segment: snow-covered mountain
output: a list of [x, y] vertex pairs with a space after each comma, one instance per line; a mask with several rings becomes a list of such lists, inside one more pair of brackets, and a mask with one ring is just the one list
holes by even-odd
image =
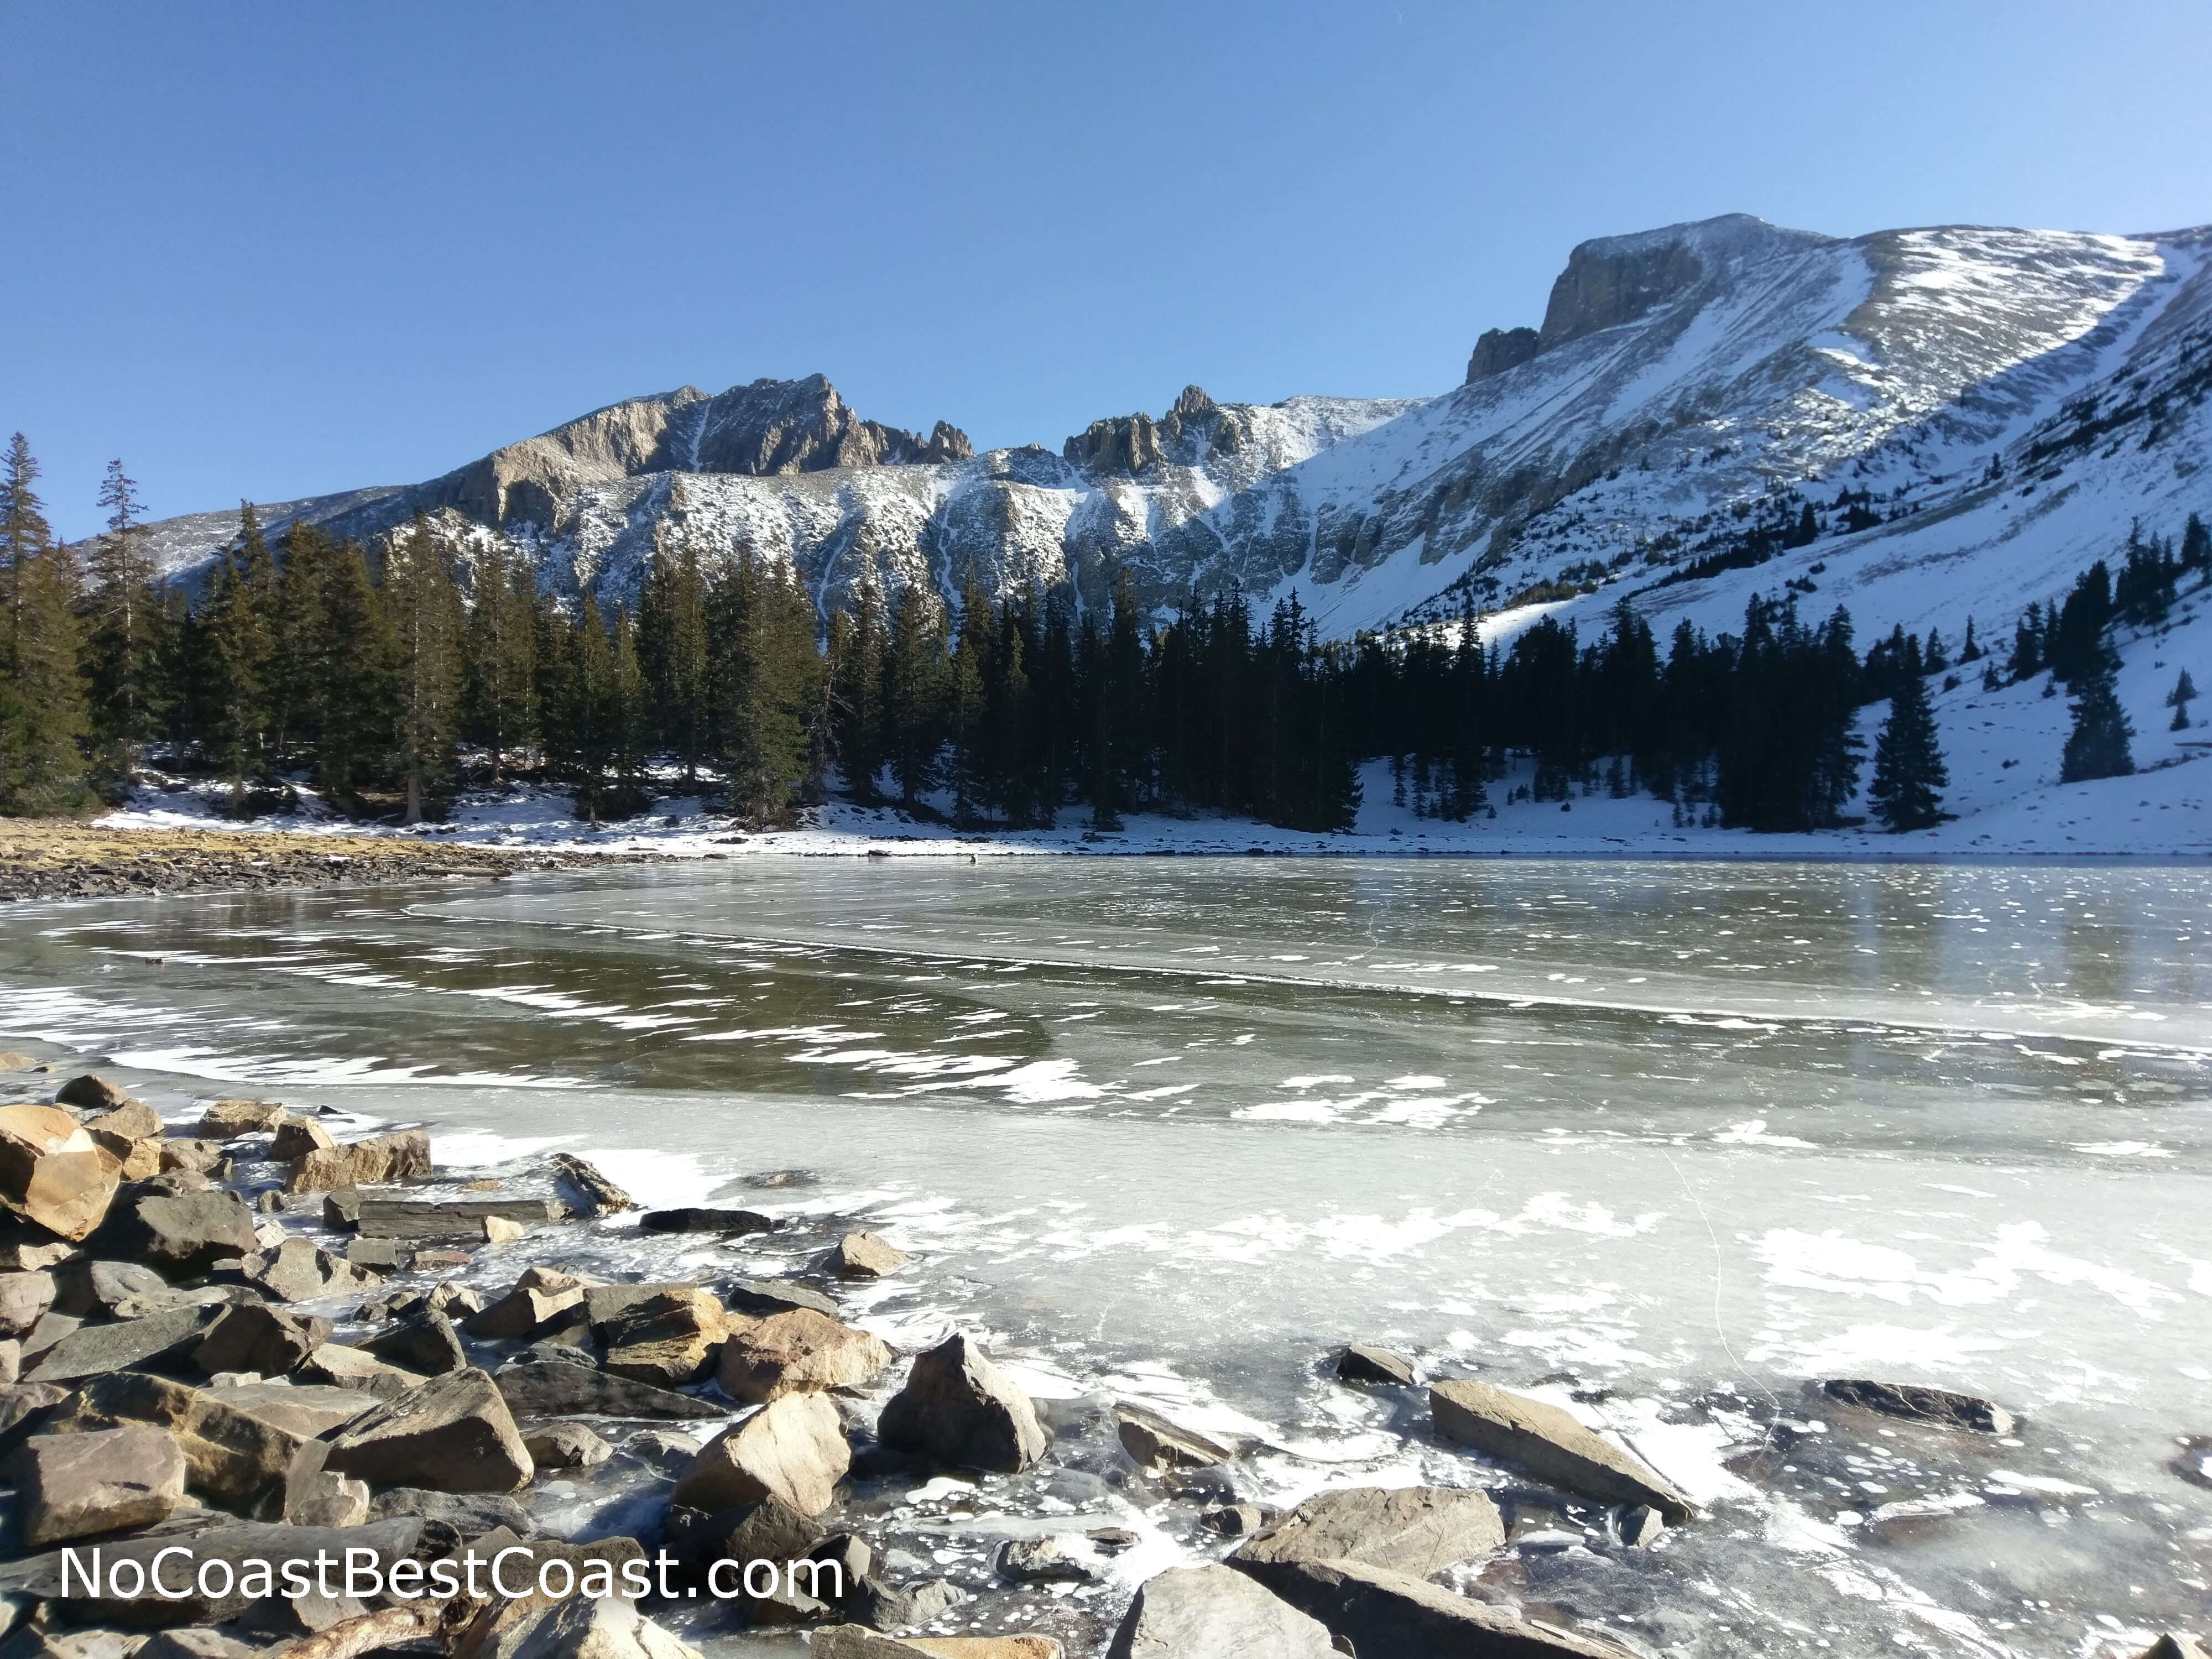
[[[893, 590], [922, 580], [951, 592], [971, 571], [989, 589], [1065, 584], [1095, 605], [1122, 568], [1157, 607], [1233, 580], [1261, 599], [1296, 589], [1330, 635], [1452, 613], [1470, 599], [1504, 631], [1547, 608], [1593, 612], [1630, 593], [1662, 629], [1679, 614], [1725, 627], [1753, 591], [1795, 590], [1850, 605], [1865, 638], [1897, 623], [1957, 631], [1971, 612], [1990, 635], [2124, 539], [2130, 520], [2172, 534], [2190, 510], [2212, 511], [2212, 228], [2134, 237], [1953, 227], [1834, 239], [1735, 216], [1586, 243], [1572, 251], [1540, 327], [1490, 331], [1477, 344], [1465, 384], [1427, 402], [1298, 397], [1274, 405], [1218, 403], [1191, 386], [1164, 413], [1102, 419], [1060, 446], [972, 452], [964, 434], [941, 422], [927, 439], [860, 418], [824, 379], [757, 382], [710, 397], [692, 388], [616, 404], [417, 486], [368, 489], [264, 509], [272, 528], [304, 516], [372, 538], [422, 510], [464, 547], [501, 538], [532, 552], [554, 589], [629, 595], [656, 538], [790, 561], [827, 603], [866, 576]], [[1820, 539], [1769, 563], [1694, 580], [1663, 581], [1764, 516], [1817, 507]], [[218, 546], [235, 520], [222, 513], [165, 521], [155, 532], [164, 563], [185, 569]], [[1838, 496], [1862, 496], [1853, 533]]]

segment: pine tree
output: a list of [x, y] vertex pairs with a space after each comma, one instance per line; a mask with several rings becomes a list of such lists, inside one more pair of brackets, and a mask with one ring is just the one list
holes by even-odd
[[858, 588], [854, 609], [832, 620], [836, 648], [833, 653], [836, 754], [845, 788], [857, 801], [871, 804], [877, 797], [878, 775], [884, 763], [886, 715], [884, 701], [885, 662], [890, 643], [880, 596], [873, 583], [864, 580]]
[[473, 574], [473, 596], [465, 630], [462, 732], [486, 751], [494, 785], [505, 783], [509, 759], [532, 744], [538, 735], [537, 659], [538, 596], [534, 570], [526, 556], [518, 556], [496, 539], [478, 556]]
[[942, 744], [942, 711], [948, 667], [936, 595], [912, 583], [902, 593], [892, 613], [884, 659], [883, 701], [886, 757], [903, 805], [911, 810], [936, 782], [939, 753]]
[[463, 672], [462, 649], [465, 620], [451, 560], [419, 512], [409, 529], [393, 538], [385, 559], [382, 606], [396, 645], [395, 667], [398, 695], [397, 759], [405, 793], [402, 823], [418, 824], [451, 785], [456, 771]]
[[1892, 833], [1933, 827], [1942, 819], [1940, 790], [1948, 784], [1948, 770], [1937, 744], [1936, 731], [1917, 648], [1909, 647], [1899, 684], [1892, 699], [1890, 711], [1877, 739], [1872, 778], [1868, 793], [1875, 816]]
[[357, 811], [362, 805], [362, 791], [388, 781], [400, 735], [400, 649], [380, 595], [370, 581], [365, 550], [356, 543], [333, 544], [321, 570], [324, 580], [319, 605], [320, 632], [314, 644], [313, 696], [319, 733], [314, 773], [333, 803], [343, 810]]
[[682, 761], [686, 787], [696, 787], [698, 763], [707, 753], [709, 727], [707, 586], [696, 552], [687, 538], [672, 555], [656, 532], [656, 547], [641, 586], [637, 629], [637, 649], [643, 673], [649, 686], [659, 740]]
[[272, 718], [273, 680], [276, 646], [275, 617], [276, 580], [275, 564], [251, 503], [241, 501], [240, 531], [231, 545], [215, 560], [199, 616], [204, 637], [205, 735], [231, 783], [233, 815], [244, 812], [247, 777], [265, 769], [267, 738]]
[[749, 556], [742, 557], [733, 575], [730, 620], [732, 669], [724, 753], [728, 803], [734, 814], [764, 826], [789, 823], [793, 796], [809, 772], [812, 724], [821, 701], [818, 677], [824, 670], [816, 643], [817, 618], [811, 599], [794, 574]]
[[68, 550], [54, 542], [33, 486], [40, 471], [22, 434], [12, 438], [0, 477], [0, 815], [62, 811], [75, 805], [82, 790], [82, 758], [80, 744], [88, 727], [81, 683], [75, 568]]
[[611, 815], [629, 817], [649, 809], [651, 798], [647, 784], [647, 764], [655, 726], [653, 701], [641, 666], [637, 645], [637, 631], [626, 610], [617, 609], [611, 641], [608, 696], [614, 779], [611, 808]]
[[2099, 647], [2091, 662], [2073, 678], [2072, 727], [2064, 747], [2060, 781], [2068, 782], [2133, 774], [2135, 769], [2130, 744], [2134, 732], [2118, 699], [2114, 682], [2117, 665], [2108, 647]]
[[106, 751], [108, 771], [125, 781], [137, 768], [144, 744], [155, 733], [159, 714], [157, 684], [161, 628], [153, 583], [154, 570], [143, 544], [142, 507], [137, 486], [118, 459], [110, 463], [98, 501], [107, 512], [106, 532], [94, 538], [90, 564], [86, 648], [92, 691], [94, 734]]
[[956, 823], [975, 823], [980, 805], [994, 795], [987, 703], [987, 678], [996, 648], [992, 609], [971, 573], [963, 589], [961, 623], [951, 659], [947, 708], [951, 750], [950, 779]]
[[2212, 568], [2212, 530], [2209, 530], [2198, 514], [2191, 513], [2185, 525], [2179, 553], [2180, 566], [2183, 570]]
[[2165, 701], [2165, 705], [2173, 708], [2175, 712], [2169, 729], [2177, 732], [2189, 729], [2188, 704], [2198, 696], [2188, 671], [2185, 667], [2179, 672], [2176, 684]]

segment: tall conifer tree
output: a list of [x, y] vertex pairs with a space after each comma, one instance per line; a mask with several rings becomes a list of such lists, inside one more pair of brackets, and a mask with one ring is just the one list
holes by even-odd
[[75, 568], [68, 550], [54, 542], [34, 486], [40, 471], [22, 434], [14, 435], [0, 469], [0, 814], [14, 815], [66, 811], [82, 792], [82, 744], [88, 727], [80, 671]]
[[408, 530], [394, 538], [386, 557], [382, 603], [396, 645], [395, 663], [398, 698], [397, 751], [405, 795], [402, 823], [419, 823], [454, 778], [463, 678], [462, 648], [465, 619], [450, 558], [419, 513]]
[[1875, 815], [1892, 833], [1932, 828], [1942, 819], [1941, 790], [1948, 784], [1948, 770], [1941, 753], [1925, 683], [1926, 664], [1909, 635], [1888, 716], [1878, 737], [1868, 795]]

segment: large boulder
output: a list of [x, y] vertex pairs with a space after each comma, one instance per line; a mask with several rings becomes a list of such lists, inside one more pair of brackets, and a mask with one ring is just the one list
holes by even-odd
[[556, 1174], [556, 1184], [574, 1212], [583, 1218], [595, 1218], [638, 1207], [629, 1195], [587, 1160], [568, 1152], [556, 1152], [548, 1159]]
[[[535, 1226], [559, 1218], [561, 1206], [547, 1198], [474, 1198], [440, 1200], [389, 1198], [356, 1194], [338, 1200], [339, 1218], [330, 1219], [331, 1200], [326, 1200], [326, 1224], [350, 1227], [366, 1237], [482, 1242], [482, 1219], [492, 1215]], [[348, 1189], [341, 1186], [334, 1193], [343, 1195]], [[423, 1172], [428, 1173], [426, 1141]]]
[[1355, 1342], [1347, 1345], [1338, 1358], [1334, 1371], [1340, 1380], [1356, 1384], [1412, 1384], [1416, 1379], [1412, 1362], [1392, 1351], [1371, 1344]]
[[319, 1439], [374, 1408], [374, 1401], [360, 1391], [326, 1385], [279, 1381], [248, 1382], [225, 1379], [205, 1390], [211, 1398], [306, 1439]]
[[717, 1384], [733, 1399], [762, 1404], [793, 1392], [861, 1386], [889, 1365], [893, 1357], [890, 1346], [876, 1336], [806, 1309], [772, 1316], [733, 1333], [722, 1346], [716, 1371]]
[[186, 1461], [189, 1487], [211, 1503], [250, 1519], [281, 1519], [286, 1478], [307, 1443], [306, 1437], [236, 1407], [217, 1393], [197, 1389], [145, 1373], [123, 1372], [92, 1379], [47, 1425], [47, 1434], [105, 1431], [137, 1422], [162, 1429]]
[[295, 1375], [308, 1382], [368, 1394], [378, 1399], [393, 1400], [419, 1386], [424, 1379], [419, 1375], [390, 1364], [351, 1346], [326, 1342], [317, 1348]]
[[70, 1079], [59, 1087], [56, 1096], [57, 1103], [103, 1115], [137, 1102], [123, 1087], [95, 1073], [86, 1073]]
[[119, 1183], [120, 1160], [98, 1145], [70, 1114], [58, 1108], [31, 1104], [0, 1106], [0, 1205], [60, 1238], [81, 1243], [103, 1222]]
[[487, 1340], [531, 1340], [548, 1331], [574, 1322], [587, 1287], [581, 1279], [539, 1266], [526, 1270], [509, 1292], [466, 1319], [463, 1328], [471, 1335]]
[[325, 1467], [367, 1480], [373, 1486], [413, 1486], [451, 1492], [504, 1492], [518, 1489], [531, 1480], [534, 1468], [507, 1407], [490, 1377], [479, 1370], [467, 1369], [431, 1380], [395, 1400], [387, 1401], [351, 1424], [331, 1440]]
[[303, 1237], [287, 1237], [273, 1249], [257, 1250], [244, 1258], [243, 1273], [247, 1281], [281, 1302], [301, 1302], [354, 1292], [377, 1285], [380, 1276], [371, 1270], [329, 1252]]
[[836, 1302], [822, 1291], [791, 1280], [762, 1280], [741, 1279], [721, 1283], [717, 1292], [726, 1308], [735, 1313], [762, 1318], [795, 1309], [806, 1308], [830, 1317], [840, 1317], [841, 1310]]
[[750, 1234], [772, 1231], [775, 1224], [771, 1218], [750, 1210], [695, 1206], [647, 1212], [640, 1218], [640, 1228], [646, 1232], [684, 1233]]
[[1607, 1440], [1558, 1407], [1490, 1385], [1468, 1380], [1437, 1382], [1430, 1389], [1432, 1414], [1437, 1431], [1444, 1437], [1581, 1497], [1607, 1504], [1650, 1504], [1672, 1524], [1686, 1522], [1696, 1513], [1690, 1499], [1631, 1453]]
[[54, 1276], [46, 1271], [0, 1273], [0, 1337], [14, 1339], [29, 1335], [55, 1302], [57, 1289]]
[[635, 1602], [614, 1595], [596, 1598], [574, 1595], [545, 1608], [512, 1650], [512, 1659], [702, 1659], [699, 1651], [638, 1612]]
[[1268, 1584], [1303, 1562], [1346, 1559], [1425, 1578], [1460, 1561], [1491, 1554], [1504, 1547], [1504, 1530], [1500, 1513], [1488, 1495], [1477, 1490], [1430, 1487], [1386, 1488], [1358, 1487], [1317, 1493], [1244, 1544], [1231, 1557], [1231, 1565]]
[[965, 1334], [957, 1333], [916, 1358], [906, 1385], [885, 1407], [878, 1422], [878, 1437], [886, 1446], [921, 1455], [944, 1466], [1017, 1474], [1037, 1461], [1049, 1440], [1027, 1396], [998, 1370]]
[[722, 1558], [740, 1563], [757, 1559], [781, 1564], [808, 1557], [824, 1536], [818, 1521], [771, 1495], [711, 1516], [687, 1506], [672, 1506], [664, 1524], [664, 1539], [678, 1559], [696, 1565]]
[[296, 1369], [328, 1340], [334, 1327], [329, 1319], [314, 1316], [302, 1317], [263, 1304], [238, 1304], [222, 1310], [194, 1352], [194, 1364], [206, 1374], [255, 1372], [264, 1376], [283, 1376]]
[[860, 1231], [844, 1236], [830, 1253], [830, 1267], [842, 1277], [855, 1279], [874, 1279], [893, 1273], [910, 1264], [914, 1258], [896, 1249], [872, 1232]]
[[1351, 1643], [1360, 1659], [1629, 1659], [1626, 1650], [1581, 1634], [1527, 1621], [1500, 1607], [1464, 1597], [1412, 1576], [1351, 1561], [1300, 1562], [1270, 1586], [1276, 1595]]
[[46, 1347], [25, 1376], [27, 1382], [59, 1383], [179, 1358], [196, 1346], [222, 1310], [220, 1305], [188, 1305], [114, 1323], [82, 1325]]
[[[605, 1346], [605, 1366], [611, 1373], [659, 1387], [677, 1389], [703, 1378], [732, 1325], [720, 1302], [709, 1292], [690, 1285], [664, 1289], [629, 1304], [603, 1320], [593, 1315], [593, 1329]], [[592, 1309], [599, 1291], [586, 1291], [586, 1306]]]
[[198, 1277], [220, 1260], [244, 1258], [257, 1249], [253, 1212], [236, 1194], [221, 1188], [179, 1192], [173, 1184], [185, 1178], [173, 1174], [121, 1189], [94, 1243], [102, 1254], [148, 1265], [172, 1280]]
[[701, 1451], [670, 1495], [672, 1503], [714, 1513], [774, 1496], [802, 1515], [817, 1516], [830, 1505], [836, 1485], [850, 1467], [850, 1453], [836, 1407], [818, 1394], [787, 1394], [716, 1437]]
[[708, 1401], [611, 1374], [587, 1364], [556, 1360], [525, 1358], [505, 1366], [494, 1375], [495, 1382], [515, 1414], [532, 1416], [600, 1415], [628, 1419], [707, 1419], [725, 1418], [728, 1412]]
[[272, 1129], [286, 1115], [281, 1103], [240, 1099], [222, 1099], [209, 1103], [193, 1133], [198, 1139], [225, 1142]]
[[1114, 1407], [1117, 1437], [1125, 1451], [1141, 1467], [1156, 1469], [1194, 1469], [1211, 1467], [1226, 1462], [1235, 1455], [1232, 1448], [1198, 1432], [1175, 1424], [1163, 1415], [1143, 1406], [1124, 1401]]
[[369, 1354], [421, 1375], [434, 1376], [461, 1371], [468, 1366], [468, 1358], [451, 1322], [441, 1312], [428, 1311], [401, 1322], [360, 1345]]
[[1933, 1387], [1853, 1379], [1835, 1379], [1820, 1383], [1820, 1392], [1828, 1401], [1900, 1419], [2002, 1436], [2012, 1434], [2015, 1422], [2010, 1412], [1987, 1399]]
[[525, 1445], [538, 1469], [586, 1468], [596, 1466], [611, 1457], [612, 1449], [604, 1438], [586, 1425], [561, 1421], [525, 1435]]
[[1107, 1659], [1335, 1659], [1329, 1630], [1243, 1575], [1218, 1565], [1161, 1572], [1140, 1586], [1108, 1650]]
[[287, 1114], [277, 1119], [269, 1155], [271, 1160], [288, 1164], [316, 1151], [328, 1151], [336, 1146], [335, 1139], [315, 1119]]
[[132, 1142], [160, 1138], [165, 1133], [165, 1126], [158, 1113], [137, 1100], [126, 1098], [112, 1108], [84, 1121], [85, 1128], [96, 1135], [106, 1133]]
[[24, 1443], [17, 1462], [23, 1544], [35, 1549], [72, 1539], [152, 1524], [172, 1515], [185, 1501], [187, 1469], [183, 1453], [164, 1431], [149, 1425], [131, 1424], [102, 1431], [34, 1437]]
[[351, 1528], [366, 1523], [370, 1515], [371, 1494], [368, 1483], [324, 1468], [306, 1472], [288, 1485], [283, 1518], [288, 1524], [313, 1527]]

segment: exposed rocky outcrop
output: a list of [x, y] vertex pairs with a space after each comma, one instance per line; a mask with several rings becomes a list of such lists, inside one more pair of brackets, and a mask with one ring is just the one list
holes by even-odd
[[59, 1108], [32, 1104], [0, 1105], [0, 1206], [58, 1237], [73, 1242], [85, 1239], [103, 1221], [119, 1181], [120, 1160], [100, 1146], [71, 1114]]
[[1487, 1556], [1503, 1547], [1505, 1532], [1498, 1510], [1487, 1494], [1472, 1489], [1425, 1487], [1386, 1489], [1368, 1487], [1336, 1490], [1312, 1497], [1235, 1552], [1230, 1564], [1271, 1585], [1298, 1563], [1347, 1559], [1426, 1577], [1459, 1562]]
[[773, 1496], [804, 1516], [813, 1516], [828, 1508], [837, 1484], [850, 1467], [850, 1454], [836, 1408], [818, 1394], [787, 1394], [720, 1435], [704, 1447], [671, 1494], [670, 1501], [712, 1513]]
[[860, 1387], [890, 1364], [892, 1351], [879, 1338], [809, 1310], [796, 1310], [763, 1319], [732, 1334], [722, 1346], [716, 1371], [717, 1384], [732, 1399], [763, 1404], [793, 1392]]
[[1262, 1654], [1272, 1659], [1334, 1659], [1337, 1652], [1327, 1626], [1279, 1598], [1246, 1576], [1219, 1565], [1166, 1571], [1150, 1579], [1138, 1590], [1107, 1651], [1107, 1659], [1249, 1659]]
[[1827, 1400], [1897, 1418], [2000, 1436], [2012, 1434], [2015, 1424], [2011, 1412], [1987, 1399], [1928, 1386], [1888, 1383], [1874, 1381], [1837, 1379], [1822, 1382], [1820, 1391]]
[[1509, 329], [1490, 329], [1479, 337], [1469, 361], [1464, 383], [1472, 384], [1504, 372], [1534, 358], [1540, 349], [1540, 336], [1536, 329], [1523, 326]]
[[326, 1467], [365, 1479], [374, 1486], [404, 1485], [453, 1492], [501, 1492], [517, 1490], [530, 1480], [534, 1468], [504, 1400], [489, 1376], [471, 1367], [430, 1381], [358, 1419], [331, 1443]]
[[1042, 1455], [1049, 1440], [1029, 1400], [964, 1334], [957, 1333], [916, 1359], [905, 1387], [884, 1407], [877, 1431], [885, 1445], [921, 1455], [945, 1466], [1012, 1473], [1026, 1468]]
[[1458, 1595], [1407, 1574], [1349, 1561], [1301, 1562], [1271, 1586], [1274, 1593], [1351, 1643], [1360, 1659], [1627, 1659], [1626, 1650], [1573, 1632], [1525, 1620], [1504, 1609]]
[[99, 1431], [34, 1437], [23, 1444], [18, 1461], [23, 1541], [35, 1549], [70, 1539], [150, 1524], [173, 1514], [185, 1501], [188, 1466], [175, 1442], [157, 1428], [131, 1423]]
[[1590, 1430], [1562, 1408], [1488, 1384], [1457, 1379], [1433, 1385], [1430, 1399], [1437, 1429], [1441, 1436], [1578, 1495], [1605, 1504], [1649, 1504], [1671, 1522], [1686, 1522], [1695, 1511], [1689, 1499], [1634, 1455]]

